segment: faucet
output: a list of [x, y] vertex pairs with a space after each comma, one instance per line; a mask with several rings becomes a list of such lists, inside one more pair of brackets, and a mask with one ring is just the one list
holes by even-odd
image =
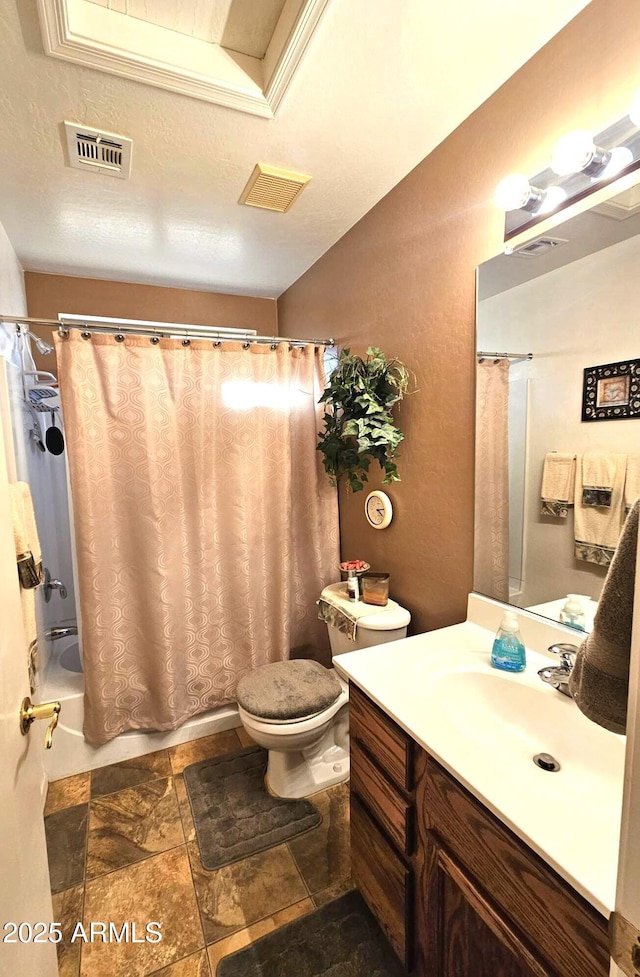
[[577, 645], [566, 643], [556, 643], [547, 648], [550, 653], [559, 655], [561, 663], [557, 666], [548, 666], [539, 670], [538, 674], [542, 681], [550, 685], [566, 696], [572, 697], [569, 687], [569, 678], [574, 665], [578, 649]]
[[50, 602], [53, 590], [58, 590], [62, 599], [67, 599], [68, 593], [66, 586], [60, 579], [52, 579], [49, 571], [45, 566], [43, 573], [43, 593], [45, 602]]
[[54, 627], [45, 631], [44, 638], [52, 641], [61, 638], [74, 635], [78, 635], [78, 627], [74, 625], [66, 626]]

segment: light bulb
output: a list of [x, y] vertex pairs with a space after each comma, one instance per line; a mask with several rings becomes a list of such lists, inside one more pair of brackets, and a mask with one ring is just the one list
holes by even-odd
[[589, 164], [593, 158], [596, 148], [591, 134], [585, 130], [575, 130], [560, 138], [555, 145], [551, 163], [551, 167], [556, 174], [562, 176], [583, 171]]
[[616, 176], [627, 166], [633, 162], [633, 153], [628, 147], [616, 147], [611, 152], [609, 161], [595, 179], [600, 180], [612, 178]]
[[512, 174], [503, 179], [496, 188], [494, 198], [497, 205], [504, 211], [510, 211], [523, 209], [534, 210], [543, 198], [543, 193], [530, 185], [527, 177], [521, 174]]
[[640, 88], [635, 93], [633, 97], [629, 111], [629, 117], [634, 126], [640, 127]]
[[552, 186], [547, 189], [543, 199], [536, 212], [538, 214], [548, 214], [552, 212], [564, 202], [567, 198], [567, 193], [565, 189], [559, 186]]

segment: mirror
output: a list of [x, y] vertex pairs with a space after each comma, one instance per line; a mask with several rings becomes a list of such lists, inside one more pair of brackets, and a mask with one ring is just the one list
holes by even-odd
[[[626, 477], [628, 458], [640, 455], [640, 417], [627, 417], [616, 406], [629, 400], [628, 381], [600, 386], [600, 403], [612, 405], [606, 420], [583, 420], [583, 385], [585, 368], [640, 360], [640, 186], [635, 185], [554, 228], [510, 254], [501, 254], [478, 268], [477, 349], [489, 353], [532, 354], [507, 358], [479, 357], [476, 423], [476, 525], [474, 590], [558, 620], [570, 594], [579, 595], [584, 614], [574, 625], [589, 631], [625, 510], [624, 492], [618, 486], [603, 509], [610, 518], [606, 531], [601, 518], [595, 531], [579, 484], [582, 505], [577, 515], [573, 487], [563, 515], [541, 513], [542, 481], [546, 455], [558, 453], [550, 468], [573, 486], [576, 481], [568, 467], [574, 454], [579, 478], [586, 472], [585, 452], [605, 452], [607, 465], [624, 466], [613, 478]], [[588, 537], [589, 546], [579, 549], [580, 536]]]

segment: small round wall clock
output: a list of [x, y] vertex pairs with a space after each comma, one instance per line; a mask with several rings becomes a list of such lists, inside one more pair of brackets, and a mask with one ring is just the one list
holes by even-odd
[[388, 496], [380, 490], [370, 492], [365, 501], [365, 515], [370, 525], [375, 529], [385, 529], [391, 522], [393, 513], [392, 504]]

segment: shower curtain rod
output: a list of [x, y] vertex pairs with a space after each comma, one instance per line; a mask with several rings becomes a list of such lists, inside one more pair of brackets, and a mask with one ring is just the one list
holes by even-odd
[[510, 359], [531, 360], [533, 356], [532, 352], [526, 353], [492, 352], [482, 351], [484, 350], [478, 350], [476, 354], [479, 359]]
[[192, 325], [142, 320], [123, 320], [99, 317], [85, 317], [73, 315], [61, 314], [58, 319], [45, 319], [0, 315], [0, 322], [31, 326], [36, 325], [58, 328], [60, 333], [64, 334], [71, 328], [91, 332], [121, 335], [140, 335], [152, 338], [182, 337], [192, 339], [212, 339], [216, 341], [243, 341], [247, 343], [268, 344], [272, 345], [285, 344], [296, 346], [316, 345], [330, 347], [335, 346], [334, 338], [305, 340], [286, 337], [258, 335], [256, 330], [211, 326]]

